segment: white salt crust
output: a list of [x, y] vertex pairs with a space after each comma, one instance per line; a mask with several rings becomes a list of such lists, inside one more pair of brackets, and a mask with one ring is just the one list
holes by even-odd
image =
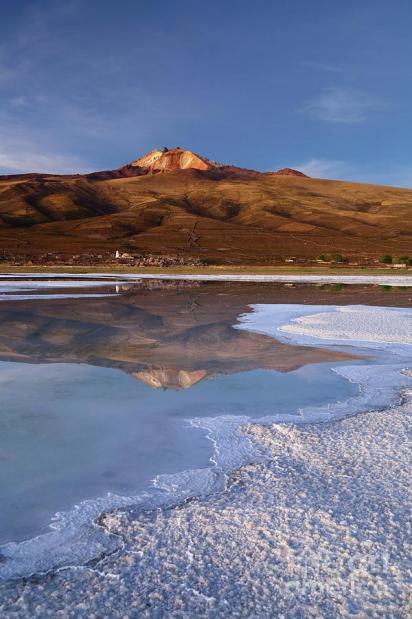
[[[250, 417], [222, 417], [211, 419], [193, 419], [192, 424], [205, 430], [215, 449], [211, 468], [157, 477], [153, 492], [135, 497], [108, 496], [96, 501], [85, 501], [70, 512], [56, 515], [51, 532], [18, 544], [6, 544], [0, 550], [4, 558], [0, 565], [0, 579], [25, 576], [63, 566], [81, 564], [122, 546], [122, 538], [92, 522], [103, 512], [119, 508], [133, 507], [142, 510], [179, 503], [193, 496], [205, 497], [216, 491], [223, 491], [230, 473], [245, 464], [260, 462], [268, 463], [272, 457], [267, 445], [255, 440], [253, 433], [243, 431], [244, 426], [253, 421], [253, 412]], [[297, 423], [329, 422], [362, 411], [386, 407], [398, 402], [400, 391], [411, 383], [403, 371], [410, 364], [411, 350], [411, 334], [405, 331], [405, 321], [412, 315], [409, 310], [378, 308], [372, 331], [366, 328], [371, 308], [359, 306], [353, 310], [351, 316], [354, 332], [370, 339], [362, 339], [362, 345], [385, 351], [394, 362], [389, 365], [364, 365], [340, 366], [334, 370], [360, 386], [357, 396], [330, 406], [306, 408], [296, 411], [296, 415], [284, 417], [274, 414], [262, 421], [268, 423], [287, 421]], [[342, 331], [340, 319], [346, 320], [347, 316], [335, 307], [288, 306], [254, 306], [254, 312], [242, 317], [238, 327], [287, 338], [301, 344], [317, 342], [325, 333], [336, 338], [328, 343], [339, 344]], [[293, 320], [317, 316], [321, 312], [323, 317], [302, 324]], [[385, 341], [388, 319], [391, 324], [391, 342]], [[288, 330], [291, 325], [306, 330], [303, 334]]]
[[397, 408], [350, 417], [337, 422], [311, 425], [278, 424], [269, 426], [258, 424], [243, 426], [243, 435], [267, 453], [265, 463], [244, 465], [229, 478], [226, 489], [201, 500], [187, 501], [171, 509], [109, 513], [100, 520], [106, 534], [120, 540], [121, 549], [91, 566], [60, 569], [51, 578], [0, 585], [0, 612], [9, 618], [32, 617], [171, 617], [244, 618], [359, 618], [404, 619], [411, 616], [410, 520], [411, 486], [410, 438], [412, 409], [411, 394], [405, 393], [406, 401]]

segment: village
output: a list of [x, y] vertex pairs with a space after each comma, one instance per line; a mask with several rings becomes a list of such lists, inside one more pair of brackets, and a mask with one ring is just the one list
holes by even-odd
[[[0, 264], [12, 266], [77, 266], [81, 267], [96, 266], [113, 266], [121, 265], [135, 268], [144, 267], [162, 268], [181, 267], [191, 267], [200, 268], [218, 265], [208, 258], [200, 258], [196, 256], [171, 254], [139, 253], [126, 252], [118, 249], [113, 251], [102, 251], [98, 253], [85, 252], [73, 254], [65, 252], [51, 252], [35, 254], [17, 254], [5, 251], [0, 254]], [[393, 257], [389, 255], [385, 255], [379, 258], [367, 257], [354, 259], [338, 254], [322, 254], [313, 258], [294, 256], [279, 257], [275, 256], [271, 259], [266, 261], [260, 261], [262, 266], [271, 267], [282, 266], [322, 266], [330, 268], [348, 267], [365, 268], [407, 269], [412, 267], [412, 259], [408, 256]], [[243, 266], [240, 260], [225, 258], [220, 266]]]
[[7, 252], [0, 253], [0, 263], [16, 266], [56, 265], [77, 266], [88, 266], [123, 265], [131, 267], [159, 267], [163, 268], [181, 266], [201, 267], [207, 264], [197, 257], [172, 255], [168, 254], [164, 255], [148, 253], [146, 254], [133, 254], [117, 250], [114, 252], [102, 252], [97, 254], [89, 253], [68, 254], [63, 252], [59, 253], [50, 252], [42, 254], [15, 254]]

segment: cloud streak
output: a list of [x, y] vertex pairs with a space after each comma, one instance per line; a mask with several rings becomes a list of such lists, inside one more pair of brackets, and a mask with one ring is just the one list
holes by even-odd
[[327, 64], [322, 62], [310, 61], [302, 61], [302, 66], [318, 71], [329, 73], [344, 73], [345, 69], [341, 66], [331, 64]]
[[312, 158], [308, 160], [291, 166], [314, 178], [338, 180], [377, 184], [408, 188], [412, 188], [412, 164], [395, 165], [378, 168], [370, 164], [356, 164], [353, 162], [342, 160], [332, 160], [324, 158]]
[[22, 153], [21, 151], [13, 153], [8, 148], [7, 151], [0, 151], [0, 174], [28, 173], [29, 172], [40, 172], [60, 174], [70, 174], [91, 171], [84, 167], [76, 158], [72, 158], [59, 154], [43, 154], [32, 150]]
[[35, 171], [69, 172], [103, 168], [113, 165], [109, 161], [115, 158], [115, 166], [124, 163], [121, 154], [117, 157], [122, 142], [126, 156], [134, 157], [153, 144], [168, 142], [169, 136], [188, 124], [195, 126], [208, 113], [206, 105], [197, 105], [189, 93], [171, 91], [165, 96], [164, 87], [158, 75], [162, 75], [162, 46], [174, 45], [173, 35], [161, 38], [161, 32], [155, 33], [160, 43], [151, 47], [151, 60], [155, 68], [148, 72], [142, 64], [131, 62], [131, 58], [143, 56], [146, 50], [147, 34], [143, 24], [141, 30], [144, 36], [134, 38], [132, 50], [122, 45], [111, 45], [110, 50], [89, 46], [85, 31], [81, 30], [79, 48], [73, 47], [69, 34], [78, 26], [78, 14], [79, 0], [46, 0], [41, 8], [29, 7], [23, 12], [14, 32], [10, 32], [0, 43], [0, 173]]
[[338, 179], [342, 179], [350, 177], [353, 172], [353, 166], [348, 162], [340, 160], [332, 160], [317, 158], [313, 158], [309, 160], [297, 165], [296, 168], [311, 177], [315, 178]]
[[59, 152], [57, 148], [50, 146], [46, 152], [40, 150], [35, 136], [29, 136], [26, 130], [19, 132], [16, 126], [12, 132], [3, 131], [0, 126], [0, 174], [26, 173], [29, 172], [47, 172], [51, 173], [62, 174], [92, 171], [89, 164], [77, 157]]
[[328, 123], [349, 124], [361, 123], [369, 119], [371, 115], [384, 110], [387, 106], [383, 101], [365, 92], [356, 90], [335, 87], [331, 87], [324, 90], [319, 94], [307, 101], [300, 110], [310, 116]]

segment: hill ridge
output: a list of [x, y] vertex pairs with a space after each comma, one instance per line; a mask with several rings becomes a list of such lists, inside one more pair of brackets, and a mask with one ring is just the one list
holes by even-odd
[[412, 190], [310, 178], [288, 167], [276, 172], [260, 172], [218, 163], [181, 148], [155, 149], [119, 169], [83, 175], [25, 174], [0, 177], [0, 252], [24, 255], [60, 252], [69, 254], [126, 251], [145, 255], [149, 253], [189, 256], [216, 263], [274, 263], [289, 257], [312, 259], [322, 255], [341, 254], [349, 259], [378, 258], [384, 254], [412, 256]]

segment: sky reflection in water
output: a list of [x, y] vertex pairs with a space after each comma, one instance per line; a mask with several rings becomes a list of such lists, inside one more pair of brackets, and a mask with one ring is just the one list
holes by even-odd
[[251, 287], [214, 285], [131, 289], [128, 294], [116, 297], [4, 303], [0, 308], [0, 499], [2, 506], [0, 521], [0, 542], [23, 539], [43, 531], [56, 511], [68, 509], [83, 499], [101, 496], [109, 491], [131, 495], [146, 487], [157, 474], [207, 466], [212, 450], [209, 442], [200, 430], [190, 426], [187, 421], [193, 417], [232, 414], [268, 415], [274, 413], [294, 413], [298, 408], [344, 398], [355, 393], [356, 388], [329, 370], [346, 359], [341, 353], [281, 344], [269, 337], [233, 329], [237, 316], [246, 311], [248, 303], [262, 302], [262, 290], [257, 296]]

